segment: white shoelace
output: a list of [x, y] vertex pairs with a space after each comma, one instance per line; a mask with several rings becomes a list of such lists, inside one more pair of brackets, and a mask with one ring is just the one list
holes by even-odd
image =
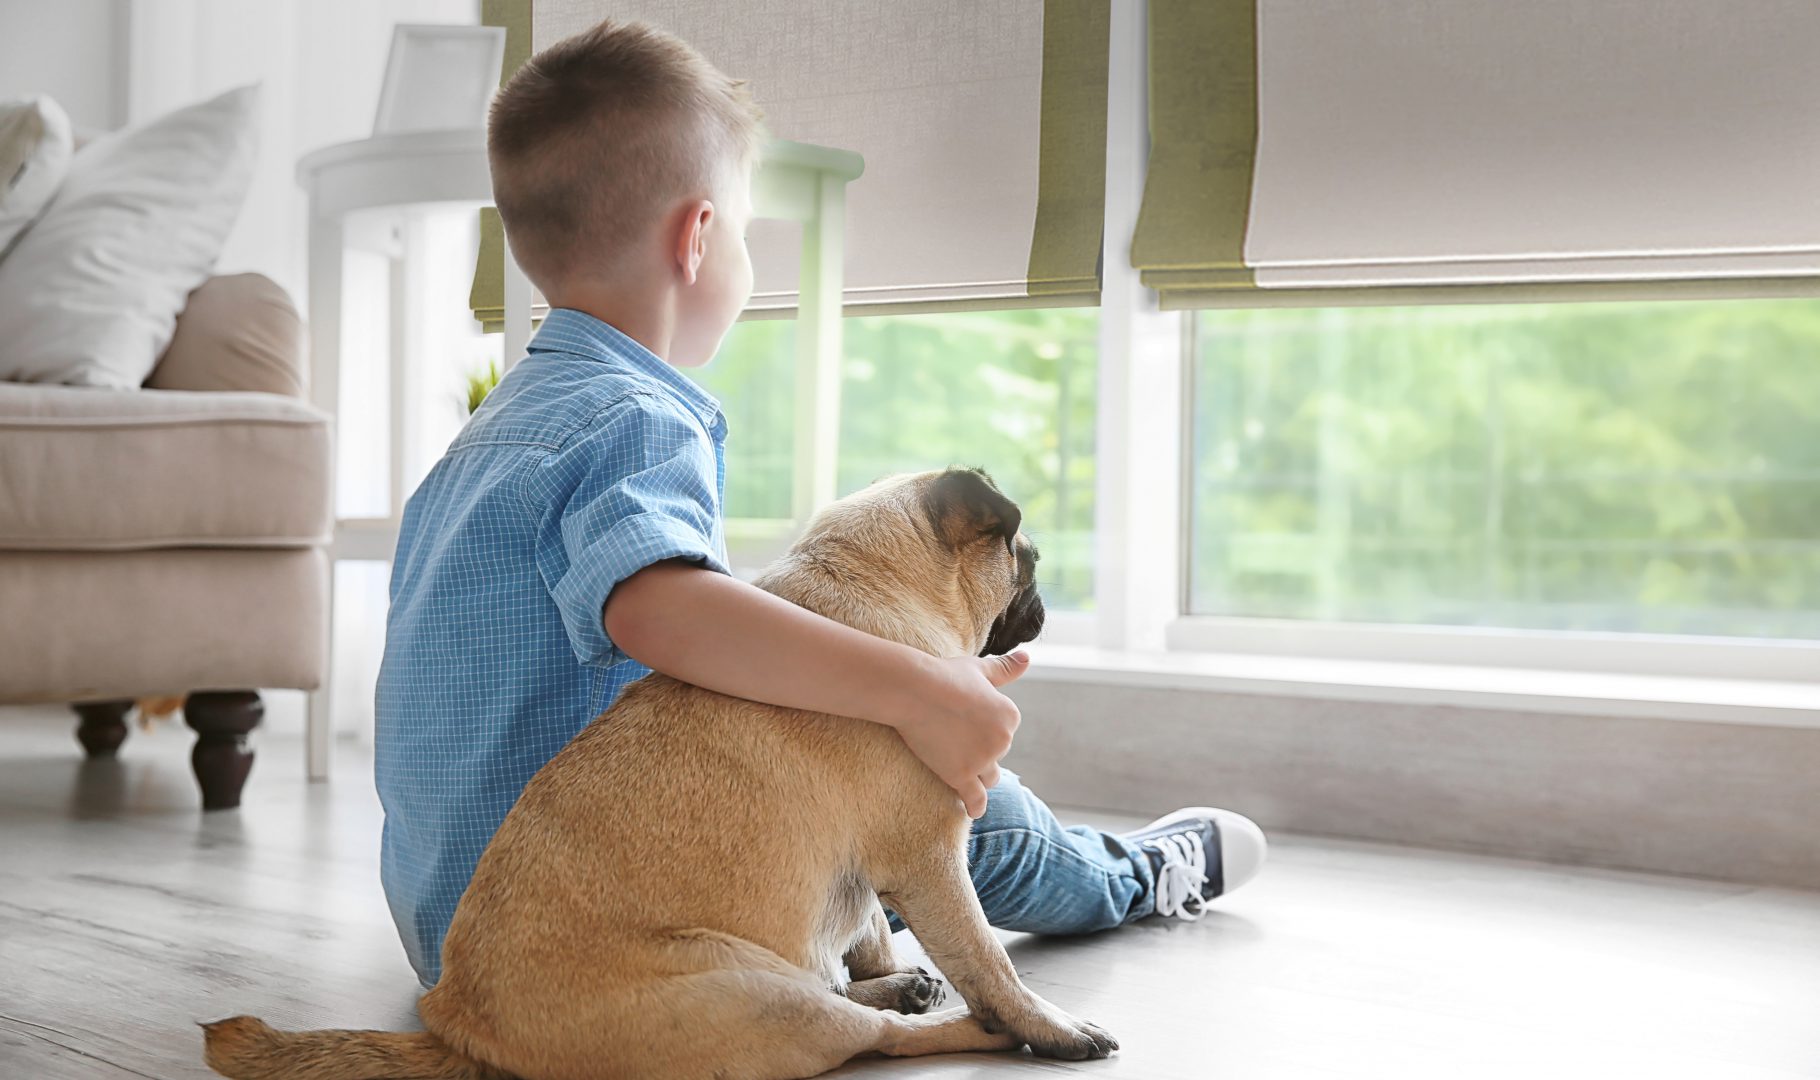
[[1193, 831], [1144, 841], [1145, 845], [1157, 851], [1161, 857], [1161, 864], [1155, 877], [1156, 914], [1191, 921], [1199, 918], [1206, 902], [1204, 888], [1208, 881], [1206, 856], [1200, 835]]

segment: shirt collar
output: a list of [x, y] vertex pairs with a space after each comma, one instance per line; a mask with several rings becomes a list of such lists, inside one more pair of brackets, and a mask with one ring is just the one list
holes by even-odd
[[683, 373], [613, 326], [593, 316], [575, 309], [556, 308], [549, 311], [527, 346], [527, 353], [551, 352], [577, 355], [601, 362], [661, 384], [679, 399], [712, 433], [725, 424], [718, 401]]

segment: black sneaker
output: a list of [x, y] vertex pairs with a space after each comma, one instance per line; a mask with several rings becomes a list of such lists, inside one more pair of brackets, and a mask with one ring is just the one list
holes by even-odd
[[1121, 838], [1142, 848], [1153, 869], [1155, 902], [1154, 914], [1191, 921], [1198, 918], [1209, 901], [1230, 892], [1252, 879], [1260, 870], [1268, 853], [1268, 842], [1262, 830], [1251, 820], [1231, 811], [1208, 807], [1191, 807], [1175, 811]]

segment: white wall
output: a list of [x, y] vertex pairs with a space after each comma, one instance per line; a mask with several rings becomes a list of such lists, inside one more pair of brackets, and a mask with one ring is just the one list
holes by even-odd
[[62, 105], [80, 129], [98, 133], [145, 120], [236, 86], [258, 81], [265, 86], [260, 160], [253, 186], [218, 266], [224, 272], [254, 270], [270, 275], [302, 302], [306, 280], [302, 198], [293, 178], [297, 159], [312, 148], [369, 135], [394, 23], [475, 23], [479, 0], [0, 0], [0, 99], [46, 92]]
[[369, 135], [395, 23], [473, 23], [478, 21], [478, 0], [118, 0], [126, 10], [128, 67], [127, 121], [138, 122], [239, 85], [257, 81], [264, 85], [260, 161], [248, 200], [218, 264], [223, 273], [254, 269], [274, 278], [302, 303], [306, 286], [304, 202], [294, 178], [297, 159], [312, 149]]
[[104, 131], [119, 126], [125, 118], [124, 37], [120, 34], [123, 0], [0, 0], [0, 100], [40, 93], [51, 95], [69, 113], [79, 130]]

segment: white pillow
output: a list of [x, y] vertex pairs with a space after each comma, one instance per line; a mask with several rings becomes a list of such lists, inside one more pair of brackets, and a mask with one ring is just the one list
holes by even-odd
[[0, 102], [0, 253], [4, 251], [46, 207], [67, 173], [73, 152], [72, 129], [67, 115], [51, 98], [42, 96]]
[[140, 387], [169, 343], [188, 294], [206, 280], [246, 196], [255, 163], [258, 88], [250, 85], [163, 116], [143, 126], [103, 136], [74, 155], [60, 191], [0, 263], [0, 379], [125, 388]]

